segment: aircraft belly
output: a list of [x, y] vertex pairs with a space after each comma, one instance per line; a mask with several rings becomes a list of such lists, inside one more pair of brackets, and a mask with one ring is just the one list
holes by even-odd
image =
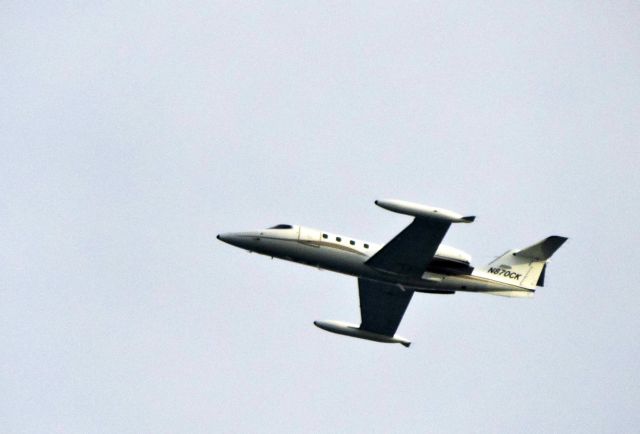
[[359, 276], [368, 268], [364, 263], [367, 258], [368, 257], [344, 251], [325, 247], [320, 247], [311, 252], [310, 255], [315, 258], [318, 267], [350, 275]]
[[511, 285], [480, 278], [470, 275], [449, 275], [437, 273], [426, 272], [419, 278], [384, 272], [373, 268], [365, 264], [368, 257], [357, 253], [332, 247], [322, 246], [313, 243], [294, 240], [279, 240], [267, 238], [263, 238], [256, 243], [254, 251], [263, 254], [319, 268], [354, 276], [392, 283], [427, 292], [443, 292], [450, 293], [456, 291], [481, 292], [498, 291], [511, 291], [520, 289]]
[[296, 240], [286, 241], [271, 239], [261, 239], [260, 249], [256, 248], [256, 252], [303, 264], [346, 274], [357, 276], [361, 275], [368, 268], [364, 264], [365, 256], [333, 248], [325, 247], [309, 242], [301, 242]]
[[441, 282], [437, 284], [437, 288], [458, 291], [478, 292], [493, 291], [511, 291], [521, 289], [512, 285], [510, 285], [485, 279], [478, 278], [470, 275], [461, 275], [459, 276], [446, 276]]

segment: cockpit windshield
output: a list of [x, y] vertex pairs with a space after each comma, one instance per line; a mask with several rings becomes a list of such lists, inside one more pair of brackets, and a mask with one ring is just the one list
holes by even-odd
[[290, 225], [286, 224], [278, 224], [278, 225], [268, 228], [271, 229], [291, 229], [294, 228]]

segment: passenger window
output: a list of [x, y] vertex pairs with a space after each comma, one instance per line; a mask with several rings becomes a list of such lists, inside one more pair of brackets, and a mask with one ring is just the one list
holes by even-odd
[[351, 240], [350, 243], [351, 245], [355, 245], [355, 241]]
[[329, 236], [325, 233], [323, 233], [322, 236], [322, 238], [327, 239], [328, 237]]
[[364, 248], [369, 248], [369, 245], [365, 243], [364, 246]]
[[341, 241], [341, 237], [336, 237], [336, 241], [340, 242]]

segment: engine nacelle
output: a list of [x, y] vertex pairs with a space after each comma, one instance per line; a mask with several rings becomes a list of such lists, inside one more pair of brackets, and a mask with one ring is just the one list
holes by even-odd
[[437, 258], [459, 262], [467, 264], [470, 264], [472, 259], [471, 255], [459, 249], [449, 246], [442, 244], [441, 243], [437, 250], [435, 255]]

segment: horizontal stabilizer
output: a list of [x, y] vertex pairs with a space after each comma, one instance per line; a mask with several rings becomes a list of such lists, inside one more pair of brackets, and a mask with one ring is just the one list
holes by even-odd
[[568, 238], [560, 236], [551, 236], [531, 246], [521, 250], [514, 254], [517, 256], [532, 259], [538, 261], [545, 261], [551, 257], [563, 244]]

